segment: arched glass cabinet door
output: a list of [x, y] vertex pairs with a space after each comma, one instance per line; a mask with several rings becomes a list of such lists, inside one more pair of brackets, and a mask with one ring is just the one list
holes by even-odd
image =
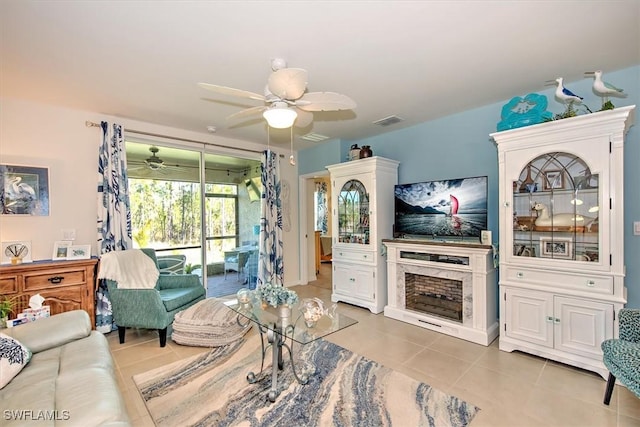
[[353, 179], [346, 182], [342, 187], [338, 195], [338, 214], [339, 232], [338, 241], [342, 243], [370, 244], [369, 213], [369, 195], [364, 185], [359, 180]]
[[537, 157], [529, 162], [521, 172], [517, 180], [513, 181], [513, 206], [514, 210], [513, 227], [514, 244], [513, 255], [521, 257], [531, 257], [590, 262], [598, 262], [600, 257], [598, 216], [601, 205], [598, 174], [593, 174], [584, 160], [574, 154], [563, 152], [551, 152]]

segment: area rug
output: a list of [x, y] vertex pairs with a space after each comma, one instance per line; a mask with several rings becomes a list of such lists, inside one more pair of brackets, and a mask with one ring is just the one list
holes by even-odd
[[[260, 375], [260, 339], [258, 334], [251, 333], [242, 340], [153, 370], [133, 377], [151, 416], [157, 426], [359, 426], [467, 426], [480, 409], [475, 406], [322, 339], [304, 346], [294, 345], [295, 366], [305, 372], [313, 372], [307, 385], [300, 385], [293, 375], [288, 355], [285, 349], [285, 365], [278, 378], [280, 395], [273, 404], [266, 398], [271, 386], [271, 349], [267, 350], [264, 370]], [[247, 383], [246, 376], [250, 371], [257, 375], [259, 382], [252, 384]]]

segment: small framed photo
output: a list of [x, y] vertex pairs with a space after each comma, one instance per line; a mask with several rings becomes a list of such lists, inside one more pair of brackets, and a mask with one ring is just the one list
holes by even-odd
[[572, 256], [572, 240], [569, 238], [562, 238], [540, 237], [541, 256], [544, 257], [566, 259], [570, 259]]
[[536, 250], [535, 246], [529, 246], [522, 244], [515, 244], [514, 247], [514, 255], [516, 256], [529, 257], [536, 257]]
[[31, 245], [31, 241], [10, 241], [1, 243], [1, 264], [15, 264], [32, 262]]
[[489, 230], [482, 230], [481, 233], [481, 244], [484, 245], [492, 245], [492, 232]]
[[72, 246], [73, 241], [56, 241], [54, 243], [52, 256], [52, 260], [63, 260], [67, 258], [68, 247]]
[[544, 190], [560, 189], [564, 189], [564, 176], [561, 170], [554, 170], [552, 171], [548, 171], [544, 172], [543, 187]]
[[66, 260], [89, 259], [91, 256], [91, 245], [70, 245], [67, 249], [67, 253]]

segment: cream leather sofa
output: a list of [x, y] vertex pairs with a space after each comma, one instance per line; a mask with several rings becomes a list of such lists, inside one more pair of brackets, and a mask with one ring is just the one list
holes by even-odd
[[16, 377], [0, 391], [0, 425], [8, 427], [31, 426], [130, 426], [126, 408], [117, 383], [112, 359], [106, 338], [100, 332], [92, 331], [88, 314], [83, 309], [55, 315], [30, 323], [2, 330], [7, 335], [12, 336], [33, 352], [33, 357]]

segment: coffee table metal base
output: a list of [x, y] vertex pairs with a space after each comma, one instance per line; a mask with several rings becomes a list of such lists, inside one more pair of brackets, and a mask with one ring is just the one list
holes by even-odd
[[[261, 335], [262, 358], [260, 371], [257, 376], [254, 372], [247, 373], [247, 381], [252, 384], [258, 382], [258, 376], [263, 372], [265, 359], [268, 347], [270, 346], [272, 350], [272, 359], [271, 388], [267, 397], [271, 402], [275, 402], [280, 393], [278, 389], [278, 371], [284, 369], [283, 348], [286, 348], [289, 354], [289, 358], [293, 374], [298, 383], [304, 385], [308, 383], [309, 378], [307, 374], [298, 375], [293, 357], [293, 340], [290, 347], [286, 342], [286, 337], [281, 327], [274, 325], [274, 328], [265, 328], [259, 326], [260, 335]], [[265, 347], [265, 336], [269, 344]], [[292, 326], [286, 326], [289, 328]]]

